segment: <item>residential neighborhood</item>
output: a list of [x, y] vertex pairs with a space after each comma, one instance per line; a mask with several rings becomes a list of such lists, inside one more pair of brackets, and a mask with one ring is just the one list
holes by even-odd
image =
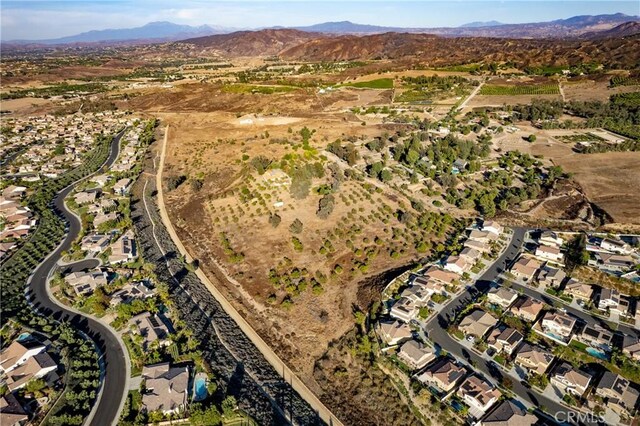
[[[598, 285], [584, 274], [595, 267], [594, 278], [603, 273], [622, 278], [627, 272], [603, 267], [594, 253], [614, 253], [619, 256], [629, 256], [638, 265], [638, 240], [611, 236], [599, 239], [587, 235], [581, 252], [572, 247], [582, 237], [553, 231], [517, 230], [513, 233], [491, 221], [479, 221], [460, 237], [461, 249], [414, 272], [403, 274], [388, 285], [385, 294], [397, 295], [386, 304], [389, 320], [380, 320], [381, 351], [393, 360], [411, 383], [413, 392], [425, 389], [447, 403], [453, 414], [472, 424], [535, 424], [550, 417], [517, 388], [537, 393], [550, 404], [579, 412], [599, 413], [610, 424], [629, 424], [637, 412], [640, 387], [632, 381], [640, 379], [640, 344], [636, 332], [636, 297], [621, 292], [618, 288]], [[488, 275], [494, 276], [474, 298], [463, 298], [478, 285], [473, 281]], [[502, 271], [490, 266], [506, 249], [512, 259]], [[448, 340], [439, 338], [443, 321], [447, 322]], [[576, 267], [576, 255], [581, 256], [582, 266]], [[454, 312], [443, 319], [441, 312]], [[517, 240], [518, 251], [511, 248]]]

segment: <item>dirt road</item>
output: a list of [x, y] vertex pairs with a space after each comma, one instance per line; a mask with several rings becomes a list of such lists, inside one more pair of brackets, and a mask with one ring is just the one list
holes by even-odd
[[[281, 375], [286, 382], [290, 383], [293, 388], [318, 414], [321, 419], [329, 425], [339, 426], [343, 425], [316, 396], [289, 368], [230, 303], [208, 278], [199, 267], [195, 272], [198, 277], [205, 285], [224, 310], [238, 325], [260, 351], [267, 360]], [[175, 245], [188, 262], [192, 262], [193, 259], [180, 240], [169, 218], [165, 207], [163, 194], [162, 179], [169, 130], [169, 126], [166, 127], [162, 146], [156, 179], [158, 206], [161, 218]], [[226, 275], [225, 271], [221, 271]]]

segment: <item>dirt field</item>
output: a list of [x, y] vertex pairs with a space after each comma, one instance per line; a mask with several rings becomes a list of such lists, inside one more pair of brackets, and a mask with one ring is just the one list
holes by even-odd
[[516, 95], [512, 96], [502, 95], [476, 95], [467, 105], [468, 108], [486, 106], [495, 107], [499, 107], [506, 105], [529, 104], [533, 99], [556, 100], [561, 101], [562, 99], [560, 95]]
[[[221, 112], [184, 114], [160, 113], [161, 122], [171, 125], [165, 176], [182, 174], [191, 179], [200, 176], [204, 178], [204, 186], [197, 194], [186, 184], [168, 193], [166, 202], [177, 231], [207, 271], [207, 259], [213, 257], [219, 260], [233, 277], [242, 283], [242, 288], [227, 288], [233, 299], [260, 314], [253, 325], [271, 340], [278, 341], [284, 357], [308, 380], [313, 380], [313, 361], [322, 355], [330, 341], [338, 339], [353, 326], [353, 306], [367, 306], [369, 296], [361, 291], [359, 282], [367, 277], [409, 262], [416, 253], [409, 243], [392, 239], [392, 229], [405, 229], [391, 214], [409, 201], [391, 189], [373, 194], [364, 187], [366, 182], [344, 181], [335, 193], [335, 207], [328, 220], [315, 215], [321, 195], [312, 193], [302, 201], [292, 198], [284, 173], [274, 170], [261, 175], [251, 171], [243, 155], [251, 158], [263, 156], [276, 160], [302, 151], [272, 141], [287, 138], [295, 141], [298, 130], [305, 126], [316, 130], [311, 146], [321, 150], [330, 141], [356, 136], [372, 137], [383, 132], [386, 125], [361, 125], [361, 120], [351, 120], [343, 114], [323, 114], [315, 117], [242, 115]], [[293, 296], [293, 307], [284, 310], [280, 305], [291, 293], [275, 286], [267, 278], [272, 267], [285, 274], [293, 268], [307, 272], [308, 288]], [[244, 254], [243, 262], [230, 262], [221, 245], [221, 232], [227, 237], [232, 250]], [[353, 269], [355, 264], [364, 260], [369, 249], [378, 252], [364, 273]], [[303, 233], [293, 235], [288, 228], [297, 218], [304, 224]], [[278, 213], [281, 223], [276, 229], [269, 224], [270, 213]], [[312, 189], [330, 181], [328, 170], [324, 179], [313, 179]], [[320, 292], [312, 291], [314, 278], [322, 283]], [[299, 252], [291, 242], [295, 236], [304, 248]], [[393, 249], [403, 253], [397, 258], [391, 258], [388, 252]], [[335, 265], [340, 265], [344, 272], [334, 274]], [[380, 247], [374, 243], [378, 238], [385, 243]], [[410, 233], [403, 240], [409, 241]]]
[[[531, 152], [535, 155], [543, 155], [562, 167], [566, 171], [573, 174], [574, 179], [578, 182], [589, 200], [604, 210], [617, 222], [635, 224], [640, 224], [640, 193], [636, 190], [640, 182], [640, 152], [615, 152], [595, 154], [576, 154], [572, 149], [573, 144], [556, 142], [548, 137], [544, 140], [539, 140], [531, 146]], [[544, 136], [547, 132], [541, 132]]]
[[610, 88], [608, 80], [602, 80], [598, 81], [592, 80], [582, 80], [578, 81], [573, 81], [562, 83], [562, 85], [566, 101], [578, 100], [582, 101], [595, 100], [607, 102], [610, 96], [619, 93], [623, 93], [634, 92], [640, 90], [640, 86], [622, 86]]

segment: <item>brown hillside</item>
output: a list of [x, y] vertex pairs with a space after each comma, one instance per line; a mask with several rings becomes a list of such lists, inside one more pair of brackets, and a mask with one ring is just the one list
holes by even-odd
[[442, 65], [468, 62], [513, 61], [523, 65], [561, 64], [578, 64], [583, 62], [594, 61], [610, 66], [634, 67], [640, 59], [640, 46], [635, 39], [612, 39], [592, 41], [548, 40], [481, 38], [446, 38], [422, 34], [386, 33], [362, 37], [354, 36], [328, 37], [307, 41], [280, 53], [284, 59], [322, 61], [384, 58], [395, 59], [412, 57], [431, 65]]
[[177, 43], [180, 45], [191, 45], [209, 51], [214, 51], [221, 54], [231, 56], [269, 56], [276, 55], [282, 51], [307, 41], [321, 37], [321, 35], [290, 29], [267, 29], [259, 31], [245, 31], [187, 39]]
[[272, 29], [257, 31], [245, 31], [190, 39], [179, 42], [173, 46], [186, 47], [194, 53], [214, 53], [229, 57], [254, 56], [261, 57], [278, 55], [287, 60], [326, 61], [379, 59], [413, 59], [430, 66], [477, 62], [499, 62], [512, 61], [524, 66], [531, 65], [572, 65], [593, 61], [601, 63], [609, 67], [634, 68], [640, 61], [640, 45], [633, 36], [612, 38], [618, 32], [625, 36], [634, 30], [637, 23], [631, 23], [611, 32], [609, 38], [594, 40], [518, 39], [471, 37], [451, 38], [425, 34], [391, 32], [364, 36], [350, 35], [333, 36], [288, 29]]
[[597, 32], [590, 32], [583, 35], [582, 38], [589, 39], [595, 39], [616, 38], [629, 37], [636, 36], [636, 41], [640, 33], [640, 22], [636, 21], [630, 21], [617, 26], [609, 30]]

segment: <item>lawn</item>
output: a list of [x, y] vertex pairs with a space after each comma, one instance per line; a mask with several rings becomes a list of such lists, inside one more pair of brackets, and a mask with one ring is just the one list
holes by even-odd
[[382, 78], [380, 79], [351, 83], [342, 84], [342, 86], [349, 87], [361, 88], [378, 89], [389, 89], [394, 88], [393, 79], [389, 78]]
[[499, 354], [494, 357], [494, 361], [498, 363], [499, 364], [504, 366], [506, 363], [506, 359], [501, 355]]
[[555, 95], [560, 93], [558, 84], [548, 84], [526, 85], [508, 85], [486, 84], [480, 90], [480, 95], [504, 95], [508, 96], [519, 95]]

